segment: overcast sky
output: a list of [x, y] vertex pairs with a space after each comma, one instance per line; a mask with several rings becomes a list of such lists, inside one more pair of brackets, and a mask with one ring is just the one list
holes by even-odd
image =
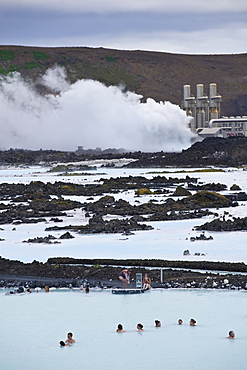
[[62, 46], [74, 46], [101, 47], [131, 50], [151, 50], [176, 53], [199, 54], [224, 54], [247, 53], [247, 0], [143, 0], [0, 0], [0, 45]]

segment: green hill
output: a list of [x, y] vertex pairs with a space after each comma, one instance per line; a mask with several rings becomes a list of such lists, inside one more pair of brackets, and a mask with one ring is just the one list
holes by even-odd
[[208, 93], [208, 85], [213, 82], [218, 84], [218, 91], [223, 97], [221, 115], [247, 115], [247, 54], [225, 55], [191, 55], [141, 51], [126, 51], [100, 48], [68, 47], [49, 48], [17, 46], [0, 46], [0, 74], [5, 75], [16, 70], [25, 77], [35, 82], [50, 67], [56, 64], [66, 67], [69, 81], [74, 82], [79, 79], [91, 79], [100, 81], [108, 86], [121, 84], [125, 85], [126, 89], [142, 95], [146, 98], [150, 97], [158, 101], [163, 101], [167, 100], [175, 104], [180, 104], [182, 99], [182, 88], [184, 84], [190, 84], [192, 93], [195, 94], [195, 85], [202, 82], [205, 87], [205, 93]]

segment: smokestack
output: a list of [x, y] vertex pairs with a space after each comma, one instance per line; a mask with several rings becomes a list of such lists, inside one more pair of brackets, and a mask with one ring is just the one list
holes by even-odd
[[222, 96], [217, 93], [217, 85], [216, 83], [212, 83], [209, 85], [209, 89], [210, 107], [209, 105], [210, 115], [209, 120], [214, 119], [218, 119], [220, 116], [220, 104], [222, 100]]

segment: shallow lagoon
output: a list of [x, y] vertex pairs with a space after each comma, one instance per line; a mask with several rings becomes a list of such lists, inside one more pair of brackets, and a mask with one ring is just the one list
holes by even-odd
[[[138, 295], [114, 295], [109, 291], [91, 291], [88, 295], [79, 290], [54, 290], [49, 293], [35, 292], [31, 294], [6, 296], [3, 290], [0, 294], [2, 340], [1, 347], [0, 367], [5, 370], [22, 369], [65, 369], [70, 368], [96, 370], [115, 369], [123, 366], [125, 370], [140, 369], [144, 370], [157, 369], [188, 369], [213, 370], [237, 368], [239, 370], [246, 369], [247, 321], [246, 307], [247, 291], [193, 290], [178, 290], [156, 290]], [[65, 339], [68, 331], [73, 331], [77, 343], [70, 347], [60, 348], [58, 342]], [[115, 332], [118, 323], [122, 323], [127, 333], [119, 334]], [[232, 340], [225, 339], [230, 329], [236, 332], [236, 339]], [[145, 332], [141, 333], [136, 332], [135, 327], [138, 322], [143, 323]], [[192, 317], [197, 320], [197, 327], [191, 327], [187, 324]], [[154, 328], [154, 319], [161, 319], [162, 328]], [[185, 321], [182, 326], [177, 325], [177, 321], [180, 317]]]

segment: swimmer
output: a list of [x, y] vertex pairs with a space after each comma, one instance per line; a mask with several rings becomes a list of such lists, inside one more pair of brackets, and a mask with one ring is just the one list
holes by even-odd
[[127, 284], [131, 283], [130, 282], [130, 273], [128, 269], [123, 269], [119, 274], [119, 278], [123, 283], [123, 288], [126, 289]]
[[142, 332], [144, 331], [143, 326], [141, 323], [138, 323], [137, 326], [137, 331]]
[[234, 331], [229, 331], [229, 337], [228, 335], [227, 339], [234, 339], [235, 338], [235, 334]]
[[188, 325], [192, 326], [196, 326], [196, 320], [192, 319], [190, 319], [190, 324]]
[[67, 341], [66, 339], [65, 343], [71, 344], [75, 343], [75, 340], [71, 337], [73, 337], [73, 335], [70, 331], [67, 335]]
[[118, 326], [116, 332], [121, 333], [127, 332], [123, 329], [123, 328], [122, 324], [118, 324]]
[[178, 325], [182, 325], [183, 324], [183, 320], [182, 319], [178, 319]]
[[86, 287], [85, 289], [85, 293], [89, 293], [90, 289], [89, 291], [89, 287]]
[[159, 320], [155, 320], [155, 327], [161, 327], [161, 322]]
[[64, 342], [65, 341], [60, 341], [59, 343], [61, 347], [68, 346], [69, 346], [69, 344]]

